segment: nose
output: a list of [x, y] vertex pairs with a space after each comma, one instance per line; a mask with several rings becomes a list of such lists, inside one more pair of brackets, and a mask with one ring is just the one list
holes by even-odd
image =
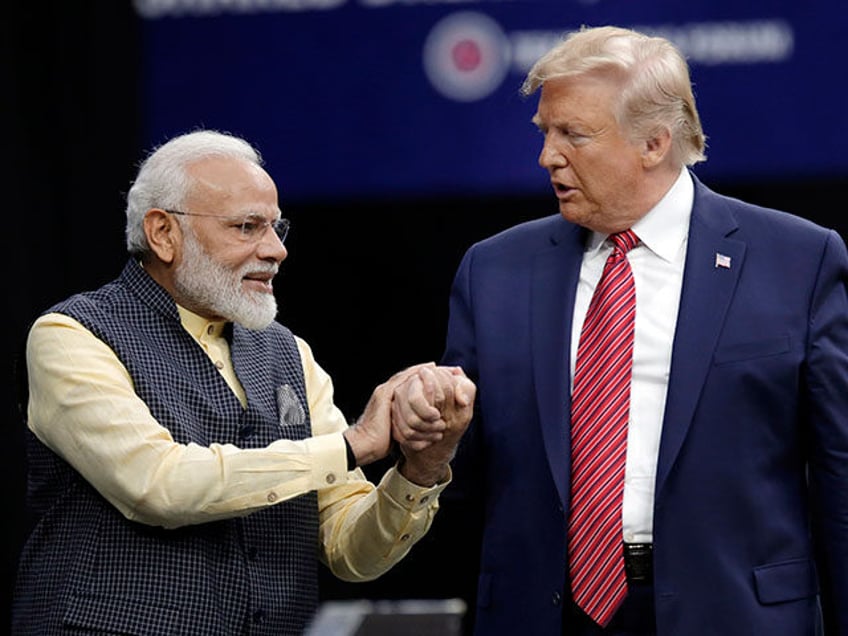
[[286, 259], [288, 254], [287, 249], [282, 241], [275, 231], [269, 225], [265, 232], [257, 247], [258, 256], [264, 260], [272, 260], [279, 264]]
[[546, 135], [543, 145], [538, 158], [538, 162], [541, 167], [549, 171], [558, 168], [566, 167], [568, 161], [563, 152], [557, 148], [550, 135]]

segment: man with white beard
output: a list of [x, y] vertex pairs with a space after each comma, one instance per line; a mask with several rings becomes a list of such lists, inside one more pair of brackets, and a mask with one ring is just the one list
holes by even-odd
[[[449, 462], [470, 418], [476, 388], [460, 369], [421, 364], [397, 373], [374, 391], [361, 417], [351, 427], [333, 402], [332, 381], [316, 362], [308, 345], [276, 321], [272, 281], [286, 255], [287, 220], [280, 218], [276, 187], [255, 149], [242, 139], [214, 131], [197, 131], [171, 139], [144, 161], [127, 197], [127, 245], [131, 257], [119, 278], [95, 291], [78, 294], [54, 306], [34, 323], [27, 342], [29, 494], [38, 521], [22, 552], [13, 607], [13, 633], [231, 634], [242, 633], [301, 634], [318, 605], [318, 556], [340, 579], [371, 580], [394, 566], [427, 531], [438, 508], [438, 496], [450, 480]], [[387, 456], [393, 438], [403, 455], [376, 486], [368, 481], [359, 467]]]

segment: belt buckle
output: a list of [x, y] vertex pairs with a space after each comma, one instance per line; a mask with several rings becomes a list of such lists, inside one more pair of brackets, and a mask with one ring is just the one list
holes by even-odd
[[624, 557], [626, 575], [629, 583], [640, 584], [650, 584], [653, 580], [653, 571], [652, 544], [648, 543], [624, 543]]

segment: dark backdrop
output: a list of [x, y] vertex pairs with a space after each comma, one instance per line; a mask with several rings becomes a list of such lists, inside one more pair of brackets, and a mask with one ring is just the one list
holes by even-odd
[[[4, 120], [11, 124], [3, 136], [11, 141], [2, 154], [6, 230], [2, 233], [8, 321], [7, 354], [3, 357], [4, 429], [0, 479], [6, 516], [2, 555], [2, 621], [7, 623], [16, 559], [31, 520], [24, 505], [25, 467], [17, 386], [26, 327], [42, 310], [73, 292], [98, 286], [117, 276], [123, 264], [123, 196], [142, 155], [137, 87], [139, 62], [138, 23], [128, 3], [103, 0], [16, 2], [1, 22]], [[517, 222], [555, 212], [554, 197], [469, 197], [361, 200], [319, 205], [281, 203], [294, 224], [288, 244], [290, 255], [277, 282], [282, 321], [312, 344], [317, 360], [334, 376], [338, 404], [350, 418], [359, 413], [373, 387], [399, 368], [418, 361], [438, 359], [442, 348], [450, 281], [464, 249], [474, 241]], [[466, 512], [446, 496], [432, 532], [392, 571], [377, 582], [345, 585], [324, 575], [323, 598], [471, 597], [475, 546], [466, 541]], [[844, 198], [848, 175], [823, 175], [802, 180], [707, 183], [725, 193], [805, 216], [848, 235]], [[815, 134], [826, 134], [827, 122], [817, 122]], [[381, 463], [368, 470], [376, 478], [386, 466]]]

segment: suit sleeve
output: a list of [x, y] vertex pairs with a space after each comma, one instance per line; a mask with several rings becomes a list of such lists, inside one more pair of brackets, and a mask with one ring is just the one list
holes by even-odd
[[810, 436], [809, 479], [813, 502], [813, 523], [822, 589], [822, 600], [827, 634], [848, 634], [848, 517], [848, 253], [842, 239], [831, 231], [824, 251], [811, 307], [805, 386]]

